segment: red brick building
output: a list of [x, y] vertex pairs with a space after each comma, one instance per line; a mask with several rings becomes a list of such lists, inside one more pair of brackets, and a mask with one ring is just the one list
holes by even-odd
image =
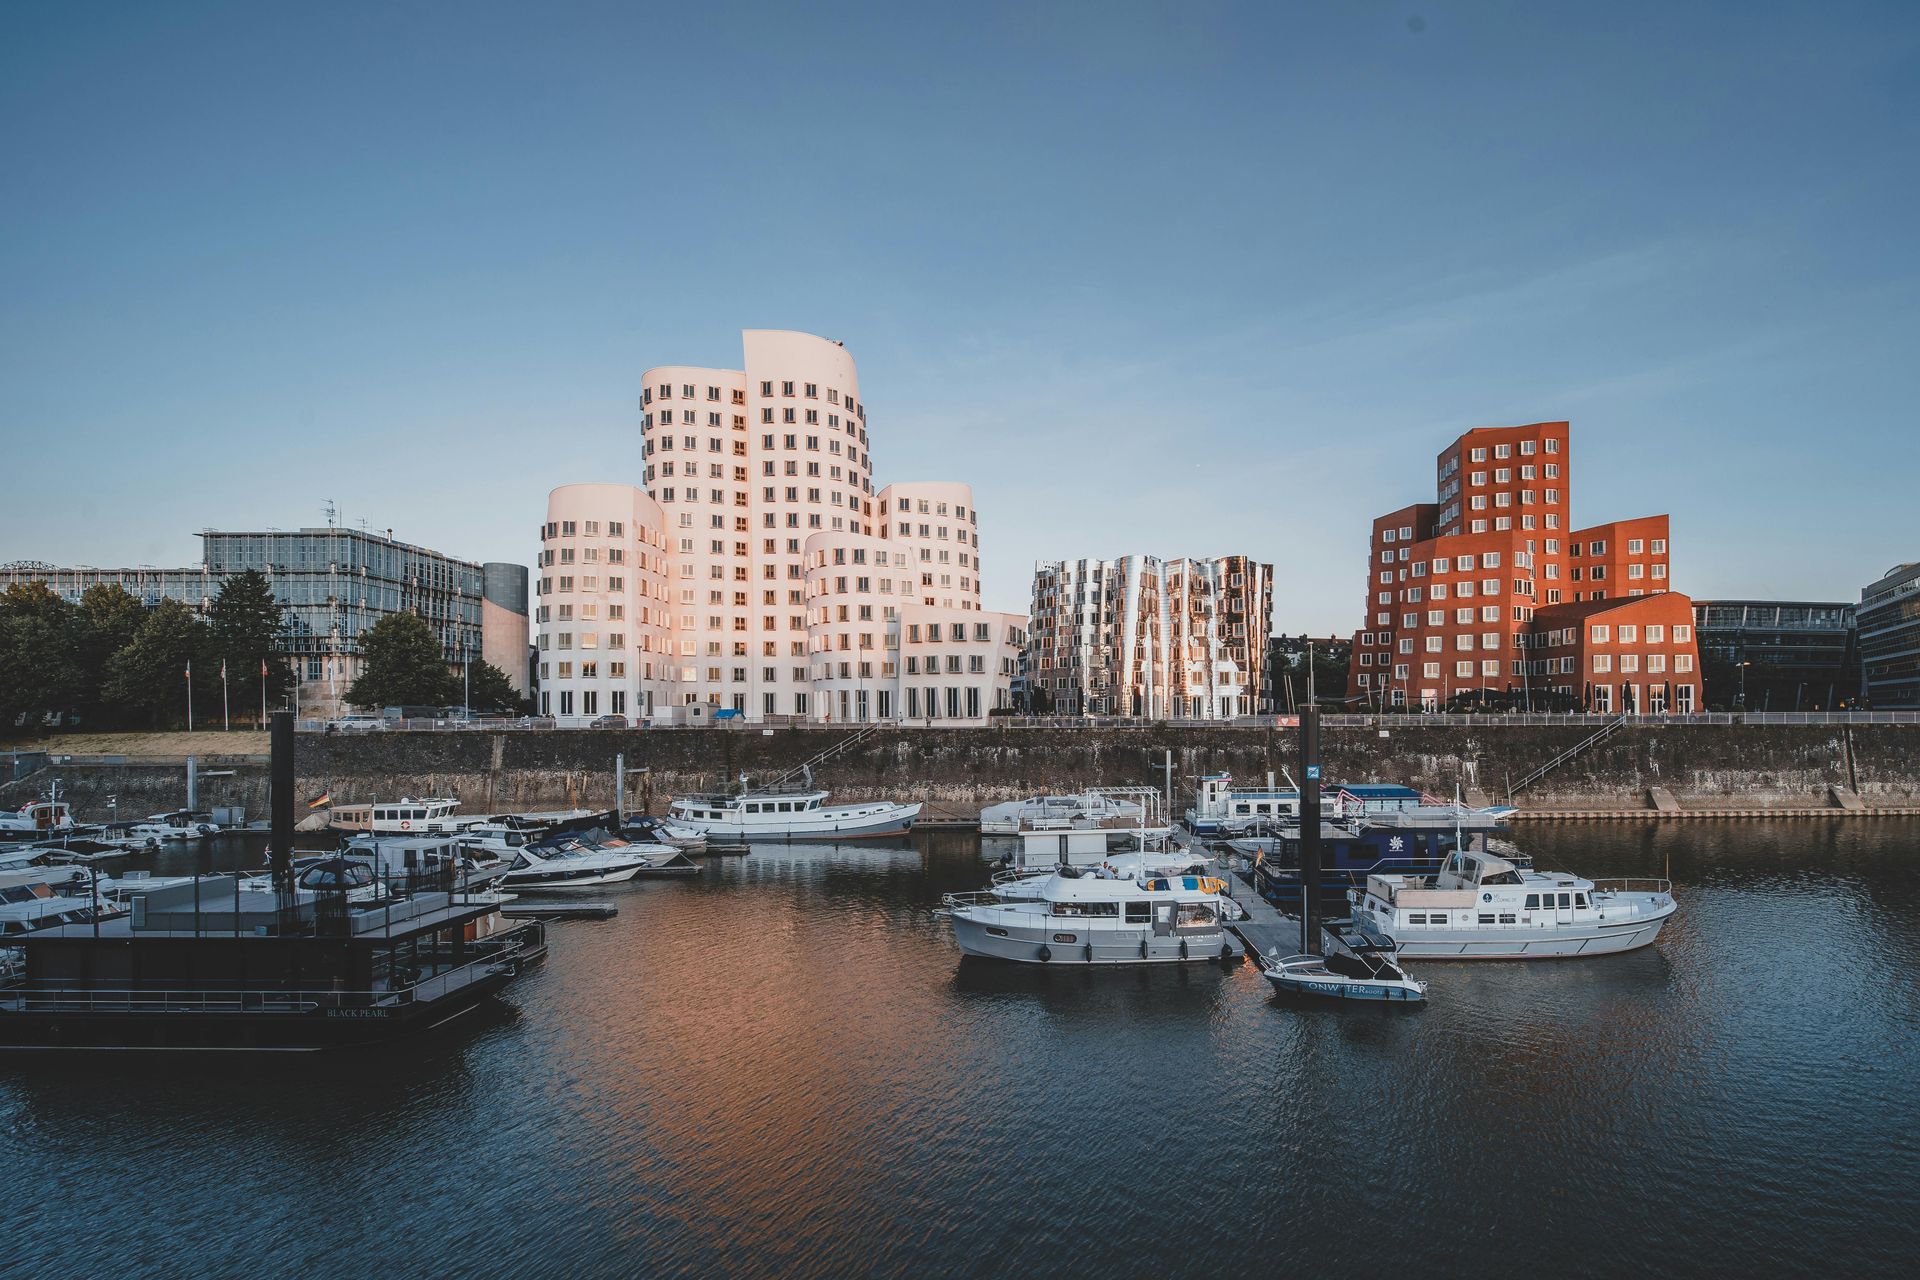
[[[1584, 706], [1603, 700], [1616, 709], [1630, 685], [1636, 709], [1651, 711], [1646, 681], [1563, 680], [1549, 671], [1537, 614], [1561, 606], [1614, 602], [1669, 592], [1668, 521], [1664, 514], [1575, 530], [1572, 523], [1569, 423], [1470, 430], [1442, 451], [1436, 461], [1436, 501], [1403, 508], [1375, 520], [1369, 546], [1368, 590], [1363, 628], [1355, 634], [1348, 697], [1375, 705], [1441, 706], [1458, 699], [1511, 701], [1527, 705]], [[1665, 651], [1630, 654], [1638, 675], [1642, 658], [1658, 662], [1662, 708], [1701, 706], [1690, 617], [1667, 622], [1663, 611], [1653, 622]], [[1681, 652], [1669, 644], [1675, 625], [1683, 629], [1688, 682], [1672, 681]], [[1552, 655], [1553, 664], [1596, 655], [1569, 652]], [[1626, 623], [1638, 635], [1646, 624], [1634, 618]], [[1685, 596], [1670, 602], [1690, 609]]]
[[1537, 679], [1554, 692], [1596, 712], [1645, 714], [1688, 713], [1703, 708], [1691, 599], [1674, 591], [1565, 603], [1536, 610], [1529, 647]]

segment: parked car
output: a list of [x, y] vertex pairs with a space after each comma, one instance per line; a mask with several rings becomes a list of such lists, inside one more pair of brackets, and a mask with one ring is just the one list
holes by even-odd
[[589, 729], [625, 729], [629, 727], [629, 722], [627, 716], [620, 714], [606, 714], [598, 717], [590, 722]]
[[383, 731], [387, 726], [386, 721], [380, 716], [361, 714], [350, 714], [326, 721], [325, 730], [330, 733], [365, 732]]

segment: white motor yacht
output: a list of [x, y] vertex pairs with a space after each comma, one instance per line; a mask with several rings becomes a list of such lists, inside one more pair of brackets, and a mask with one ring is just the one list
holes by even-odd
[[1136, 802], [1094, 790], [1072, 795], [1042, 795], [983, 807], [980, 814], [980, 830], [983, 835], [1017, 835], [1025, 823], [1041, 820], [1101, 819], [1122, 818], [1130, 824], [1142, 818], [1143, 807]]
[[69, 805], [57, 799], [47, 799], [26, 804], [16, 811], [0, 811], [0, 840], [13, 841], [42, 841], [76, 829]]
[[785, 792], [767, 791], [677, 797], [671, 804], [668, 819], [674, 825], [702, 832], [710, 841], [740, 843], [755, 840], [837, 840], [905, 835], [923, 805], [882, 802], [828, 806], [829, 792], [820, 790]]
[[964, 954], [1033, 964], [1114, 965], [1208, 961], [1232, 957], [1238, 950], [1226, 932], [1225, 920], [1239, 909], [1227, 896], [1224, 880], [1210, 876], [1121, 876], [1098, 868], [1061, 867], [1050, 874], [1036, 887], [1037, 897], [1006, 900], [993, 891], [948, 895], [944, 903], [958, 944]]
[[42, 929], [72, 924], [85, 924], [112, 919], [126, 913], [123, 908], [105, 901], [96, 904], [90, 893], [83, 894], [76, 890], [69, 894], [58, 892], [46, 882], [0, 886], [0, 940]]
[[482, 821], [478, 816], [462, 817], [457, 815], [460, 801], [451, 797], [417, 799], [404, 797], [397, 801], [335, 806], [330, 811], [330, 825], [339, 830], [380, 835], [425, 835], [458, 831]]
[[218, 833], [219, 828], [208, 816], [183, 810], [169, 813], [151, 815], [143, 821], [130, 825], [127, 829], [129, 838], [139, 841], [154, 841], [165, 842], [207, 839]]
[[1486, 852], [1455, 852], [1435, 876], [1371, 875], [1363, 889], [1349, 891], [1356, 921], [1393, 940], [1404, 958], [1508, 959], [1587, 956], [1623, 952], [1651, 944], [1677, 908], [1669, 881], [1662, 879], [1592, 881], [1564, 873], [1531, 871]]
[[698, 870], [682, 851], [664, 845], [631, 843], [620, 839], [594, 843], [578, 837], [564, 837], [517, 849], [507, 872], [498, 883], [502, 888], [514, 891], [587, 888], [626, 882], [651, 869], [657, 872], [681, 863]]

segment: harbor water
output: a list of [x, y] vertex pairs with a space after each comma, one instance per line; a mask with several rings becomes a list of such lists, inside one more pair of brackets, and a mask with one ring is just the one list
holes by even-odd
[[[1251, 965], [1096, 971], [963, 964], [935, 910], [943, 892], [981, 887], [989, 854], [976, 837], [934, 833], [894, 845], [762, 847], [746, 858], [711, 859], [702, 877], [592, 892], [619, 905], [617, 919], [555, 926], [550, 956], [493, 1009], [404, 1045], [325, 1055], [69, 1056], [0, 1059], [1, 1269], [12, 1275], [1045, 1276], [1396, 1274], [1583, 1276], [1907, 1274], [1920, 1250], [1920, 822], [1837, 820], [1519, 826], [1515, 838], [1542, 866], [1594, 876], [1671, 874], [1682, 909], [1652, 950], [1586, 961], [1420, 964], [1428, 1006], [1323, 1007], [1276, 995]], [[258, 847], [159, 854], [164, 870], [258, 862]]]

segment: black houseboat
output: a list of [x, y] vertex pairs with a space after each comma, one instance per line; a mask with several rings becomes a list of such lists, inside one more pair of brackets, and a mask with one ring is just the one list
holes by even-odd
[[280, 713], [273, 726], [273, 876], [263, 881], [228, 875], [197, 877], [135, 896], [126, 917], [40, 930], [13, 940], [25, 957], [0, 983], [0, 1051], [68, 1048], [309, 1050], [382, 1040], [444, 1024], [497, 993], [546, 948], [540, 924], [505, 925], [493, 898], [460, 893], [452, 863], [434, 864], [369, 885], [361, 863], [309, 868], [295, 884], [291, 860], [292, 732], [290, 716]]

